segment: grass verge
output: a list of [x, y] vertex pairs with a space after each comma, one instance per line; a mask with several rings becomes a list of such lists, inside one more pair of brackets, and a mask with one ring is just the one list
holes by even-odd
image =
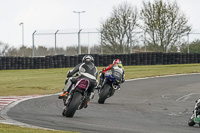
[[[19, 70], [1, 70], [0, 73], [0, 96], [8, 96], [15, 95], [13, 96], [33, 95], [39, 95], [56, 93], [61, 92], [61, 91], [64, 86], [65, 79], [66, 77], [67, 71], [71, 69], [72, 68], [61, 68], [57, 69], [41, 69]], [[144, 77], [148, 77], [165, 75], [169, 75], [187, 73], [199, 73], [200, 71], [200, 64], [183, 64], [179, 65], [160, 65], [138, 66], [125, 66], [125, 72], [126, 76], [125, 79], [131, 79]], [[97, 69], [102, 69], [102, 66]]]
[[0, 124], [0, 133], [74, 133], [76, 132], [61, 131], [51, 130], [37, 129], [22, 127], [11, 125], [4, 124]]

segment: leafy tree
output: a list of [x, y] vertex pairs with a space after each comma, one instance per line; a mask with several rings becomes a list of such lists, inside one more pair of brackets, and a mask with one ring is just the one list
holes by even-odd
[[100, 28], [102, 42], [103, 46], [103, 52], [106, 53], [115, 53], [113, 54], [119, 53], [123, 53], [124, 51], [129, 52], [130, 46], [129, 46], [131, 38], [131, 34], [135, 29], [138, 16], [137, 9], [135, 8], [129, 3], [123, 2], [125, 3], [123, 3], [116, 7], [113, 7], [113, 10], [111, 15], [106, 21], [102, 21], [101, 24], [101, 30]]
[[178, 41], [178, 39], [185, 35], [185, 34], [191, 30], [191, 27], [187, 24], [188, 20], [185, 16], [185, 14], [181, 12], [179, 7], [176, 2], [171, 3], [169, 2], [164, 2], [161, 0], [155, 0], [153, 3], [149, 2], [145, 3], [143, 0], [143, 6], [141, 11], [140, 16], [142, 22], [141, 27], [146, 33], [146, 40], [151, 48], [152, 51], [166, 52], [172, 50], [170, 49], [174, 49], [174, 47]]

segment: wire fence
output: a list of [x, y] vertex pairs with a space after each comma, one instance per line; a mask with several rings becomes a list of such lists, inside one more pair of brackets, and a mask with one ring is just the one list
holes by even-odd
[[[37, 47], [38, 46], [43, 46], [49, 48], [54, 48], [54, 55], [58, 54], [57, 53], [57, 48], [62, 48], [66, 49], [68, 47], [79, 47], [83, 46], [88, 48], [88, 53], [89, 55], [91, 51], [90, 48], [91, 47], [95, 45], [101, 46], [101, 33], [96, 29], [88, 29], [86, 30], [84, 29], [80, 31], [76, 30], [64, 30], [46, 31], [34, 31], [32, 35], [33, 48]], [[80, 54], [78, 50], [76, 54]], [[34, 52], [33, 50], [33, 54], [34, 56]]]
[[[87, 49], [87, 54], [100, 54], [104, 54], [104, 50], [102, 46], [101, 34], [98, 29], [81, 29], [80, 31], [76, 30], [64, 30], [44, 31], [39, 31], [37, 30], [33, 32], [32, 37], [33, 47], [34, 48], [39, 46], [43, 46], [49, 48], [54, 48], [54, 52], [52, 54], [57, 55], [55, 54], [59, 54], [57, 48], [62, 48], [66, 49], [69, 47], [76, 47], [77, 49], [75, 53], [73, 54], [77, 55], [82, 54], [82, 47], [86, 47]], [[147, 52], [146, 46], [148, 45], [146, 41], [146, 35], [143, 31], [139, 31], [137, 32], [133, 32], [132, 36], [132, 40], [133, 48], [132, 46], [133, 50], [135, 45], [144, 47], [143, 52]], [[200, 41], [200, 33], [196, 32], [189, 32], [179, 39], [179, 44], [186, 43], [187, 43], [187, 53], [191, 53], [190, 52], [189, 44], [193, 41], [199, 39]], [[90, 49], [95, 46], [99, 46], [100, 48], [100, 53], [94, 53], [94, 49]], [[33, 56], [34, 56], [34, 50], [33, 48]], [[138, 51], [132, 50], [136, 53]], [[127, 54], [125, 51], [123, 54]]]

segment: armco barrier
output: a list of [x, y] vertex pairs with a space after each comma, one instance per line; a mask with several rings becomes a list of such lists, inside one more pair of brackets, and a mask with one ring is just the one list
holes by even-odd
[[[120, 59], [122, 62], [124, 66], [135, 65], [156, 65], [177, 64], [198, 63], [200, 63], [200, 53], [193, 53], [189, 54], [181, 53], [163, 53], [157, 52], [159, 53], [153, 52], [149, 52], [147, 53], [143, 53], [125, 54], [105, 55], [101, 55], [95, 54], [91, 55], [94, 57], [94, 64], [97, 66], [106, 66], [110, 64], [111, 64], [114, 59]], [[26, 69], [39, 69], [58, 68], [62, 68], [73, 67], [82, 61], [82, 59], [84, 55], [73, 56], [55, 55], [57, 56], [36, 57], [4, 57], [0, 56], [0, 70], [5, 70]]]

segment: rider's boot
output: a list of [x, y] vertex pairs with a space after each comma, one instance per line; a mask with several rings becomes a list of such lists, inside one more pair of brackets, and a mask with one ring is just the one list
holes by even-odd
[[87, 103], [84, 108], [87, 108], [89, 104], [89, 101], [94, 98], [95, 92], [95, 90], [93, 93], [92, 91], [88, 97], [88, 99]]
[[100, 78], [100, 82], [98, 86], [97, 87], [98, 92], [100, 93], [100, 89], [101, 90], [104, 79], [102, 78]]
[[70, 82], [68, 83], [67, 83], [63, 89], [63, 94], [59, 95], [58, 98], [60, 99], [65, 98], [66, 100], [68, 96], [72, 86], [72, 83]]
[[63, 94], [59, 95], [58, 97], [59, 99], [63, 99], [63, 98], [67, 99], [68, 95], [68, 91], [64, 91]]
[[89, 101], [88, 101], [84, 108], [87, 108], [89, 104]]

